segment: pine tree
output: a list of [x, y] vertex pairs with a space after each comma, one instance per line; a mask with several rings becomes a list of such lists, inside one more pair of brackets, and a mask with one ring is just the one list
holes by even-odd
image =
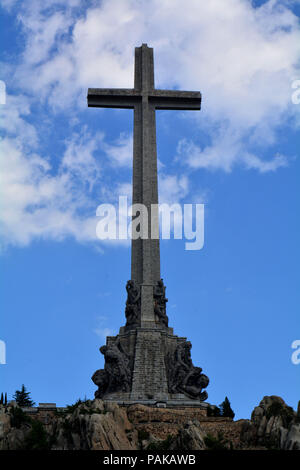
[[4, 403], [3, 392], [1, 394], [0, 404], [3, 404]]
[[30, 392], [27, 392], [25, 387], [23, 383], [21, 390], [17, 390], [14, 395], [13, 397], [16, 402], [17, 402], [18, 406], [23, 407], [31, 407], [35, 405], [35, 402], [31, 400], [30, 396]]
[[4, 405], [6, 406], [7, 404], [7, 393], [5, 393]]
[[220, 404], [220, 410], [221, 416], [228, 417], [233, 419], [235, 415], [235, 414], [231, 407], [229, 399], [226, 396], [224, 401]]
[[207, 416], [210, 417], [217, 417], [221, 416], [220, 408], [216, 406], [213, 407], [209, 406], [208, 405], [207, 412]]

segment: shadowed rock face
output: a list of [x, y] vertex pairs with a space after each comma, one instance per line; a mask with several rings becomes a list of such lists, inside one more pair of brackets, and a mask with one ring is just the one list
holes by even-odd
[[99, 399], [91, 400], [76, 404], [62, 411], [51, 411], [46, 423], [32, 418], [17, 407], [0, 405], [0, 450], [15, 450], [19, 449], [40, 450], [137, 450], [145, 449], [154, 450], [177, 450], [263, 449], [278, 448], [286, 450], [300, 450], [300, 406], [297, 413], [287, 406], [280, 397], [271, 396], [264, 398], [252, 413], [251, 420], [233, 421], [229, 418], [219, 417], [207, 417], [205, 410], [197, 408], [172, 409], [151, 407], [138, 404], [120, 408], [116, 403], [108, 403]]

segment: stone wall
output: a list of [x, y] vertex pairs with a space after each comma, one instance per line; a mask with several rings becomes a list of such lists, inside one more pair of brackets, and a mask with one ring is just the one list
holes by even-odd
[[[130, 405], [127, 410], [127, 415], [129, 420], [137, 430], [143, 430], [154, 436], [155, 438], [164, 440], [170, 435], [175, 436], [179, 429], [183, 428], [190, 422], [197, 421], [204, 433], [210, 433], [217, 438], [218, 432], [225, 432], [227, 435], [229, 429], [236, 429], [235, 423], [230, 418], [216, 417], [206, 417], [206, 410], [195, 408], [170, 409], [149, 407], [142, 405]], [[237, 434], [241, 433], [238, 425]]]

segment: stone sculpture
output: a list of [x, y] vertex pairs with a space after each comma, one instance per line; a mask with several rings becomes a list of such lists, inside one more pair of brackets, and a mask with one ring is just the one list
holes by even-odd
[[105, 367], [95, 372], [92, 379], [98, 387], [98, 389], [95, 395], [96, 398], [101, 398], [109, 393], [122, 392], [129, 392], [131, 387], [132, 373], [130, 363], [130, 359], [121, 346], [119, 338], [112, 344], [108, 346], [102, 346], [99, 351], [104, 355], [105, 361]]
[[193, 365], [190, 351], [192, 346], [190, 342], [186, 341], [178, 345], [173, 355], [168, 354], [168, 366], [167, 368], [169, 372], [168, 376], [169, 390], [170, 393], [183, 393], [192, 398], [196, 399], [200, 399], [201, 402], [207, 399], [207, 392], [202, 392], [202, 390], [208, 386], [209, 380], [207, 376], [202, 373], [202, 369]]
[[158, 321], [163, 325], [167, 327], [168, 327], [168, 318], [166, 314], [166, 304], [168, 300], [165, 296], [166, 287], [164, 286], [163, 279], [160, 279], [157, 283], [157, 284], [154, 288], [154, 312], [157, 317], [158, 317]]
[[126, 328], [131, 327], [136, 327], [139, 325], [140, 315], [140, 309], [141, 305], [140, 300], [140, 289], [134, 280], [129, 280], [126, 285], [127, 295], [126, 307], [125, 312], [126, 320]]

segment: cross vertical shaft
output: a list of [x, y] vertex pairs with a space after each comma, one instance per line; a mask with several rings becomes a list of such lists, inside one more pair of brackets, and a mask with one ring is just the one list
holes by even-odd
[[[136, 287], [140, 292], [140, 311], [137, 322], [133, 320], [132, 325], [155, 327], [154, 300], [154, 289], [160, 279], [160, 256], [159, 233], [158, 201], [157, 162], [155, 110], [200, 110], [201, 96], [200, 92], [172, 90], [163, 90], [155, 89], [154, 82], [154, 72], [153, 49], [142, 43], [142, 47], [135, 48], [135, 60], [134, 89], [110, 89], [88, 88], [88, 107], [105, 107], [134, 109], [133, 173], [133, 204], [140, 204], [147, 209], [147, 218], [140, 217], [140, 234], [147, 234], [136, 239], [132, 238], [131, 267], [131, 279]], [[133, 219], [140, 216], [139, 212], [133, 215]]]
[[[155, 107], [149, 101], [149, 95], [154, 89], [153, 49], [149, 48], [144, 44], [140, 47], [135, 49], [135, 79], [134, 88], [141, 94], [142, 100], [135, 105], [134, 122], [133, 165], [133, 204], [142, 204], [146, 207], [148, 215], [147, 225], [148, 239], [132, 239], [131, 278], [141, 286], [141, 321], [154, 321], [153, 306], [153, 287], [160, 278], [160, 259], [159, 238], [151, 238], [151, 218], [156, 217], [156, 224], [158, 224], [157, 210], [155, 206], [158, 202], [157, 163], [156, 140]], [[155, 230], [158, 232], [158, 225]]]

